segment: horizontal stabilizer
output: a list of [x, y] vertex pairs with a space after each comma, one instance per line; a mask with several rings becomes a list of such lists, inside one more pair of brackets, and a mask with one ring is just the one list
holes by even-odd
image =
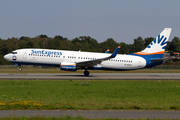
[[165, 61], [175, 59], [175, 57], [165, 57], [167, 58], [156, 59], [152, 59], [150, 60], [154, 62]]

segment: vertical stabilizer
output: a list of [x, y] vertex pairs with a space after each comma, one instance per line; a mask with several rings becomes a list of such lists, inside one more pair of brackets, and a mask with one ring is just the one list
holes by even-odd
[[164, 54], [165, 49], [170, 35], [172, 29], [170, 28], [165, 28], [151, 43], [143, 50], [141, 52], [133, 53], [136, 54], [141, 55], [145, 55], [160, 54]]
[[165, 28], [150, 44], [143, 50], [142, 51], [131, 54], [132, 55], [134, 55], [142, 57], [146, 60], [146, 68], [150, 68], [154, 66], [162, 64], [164, 61], [163, 57], [166, 46], [170, 35], [172, 29], [170, 28]]

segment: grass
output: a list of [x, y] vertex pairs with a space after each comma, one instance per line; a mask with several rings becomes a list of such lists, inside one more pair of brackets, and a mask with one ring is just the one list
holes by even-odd
[[83, 81], [84, 80], [76, 81], [71, 80], [67, 81], [45, 80], [41, 81], [31, 80], [2, 80], [0, 83], [0, 110], [15, 110], [19, 109], [26, 110], [44, 110], [42, 109], [51, 110], [180, 110], [180, 81], [133, 81], [127, 80], [118, 81], [114, 80], [98, 81], [89, 80]]

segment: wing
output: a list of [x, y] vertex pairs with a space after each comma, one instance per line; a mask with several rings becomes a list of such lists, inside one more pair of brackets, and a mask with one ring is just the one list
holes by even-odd
[[94, 60], [87, 61], [79, 62], [76, 63], [77, 66], [90, 66], [91, 67], [95, 65], [99, 64], [103, 61], [111, 59], [116, 57], [117, 54], [120, 48], [120, 46], [118, 46], [118, 48], [108, 57], [103, 58]]

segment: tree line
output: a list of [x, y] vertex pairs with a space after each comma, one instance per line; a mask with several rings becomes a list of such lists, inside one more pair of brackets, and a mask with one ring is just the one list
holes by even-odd
[[[23, 36], [20, 38], [13, 38], [15, 37], [9, 38], [4, 40], [0, 38], [0, 65], [12, 64], [10, 62], [6, 61], [3, 57], [4, 55], [13, 51], [13, 50], [27, 48], [39, 48], [48, 49], [67, 50], [72, 50], [77, 51], [82, 50], [80, 51], [99, 52], [104, 52], [108, 49], [110, 49], [109, 53], [110, 52], [111, 53], [118, 47], [116, 46], [121, 46], [120, 51], [119, 49], [119, 54], [127, 54], [137, 52], [142, 50], [149, 45], [154, 38], [153, 37], [145, 38], [139, 37], [135, 39], [134, 40], [133, 44], [127, 44], [123, 42], [117, 43], [114, 39], [110, 38], [109, 37], [106, 41], [99, 43], [96, 39], [89, 37], [91, 36], [80, 36], [78, 39], [78, 37], [71, 40], [68, 40], [68, 38], [65, 38], [59, 35], [58, 35], [53, 38], [51, 38], [46, 35], [41, 34], [39, 36], [32, 38], [24, 36]], [[166, 47], [166, 51], [171, 52], [169, 53], [175, 52], [179, 52], [180, 54], [180, 40], [178, 37], [174, 37], [170, 43], [169, 41]]]

